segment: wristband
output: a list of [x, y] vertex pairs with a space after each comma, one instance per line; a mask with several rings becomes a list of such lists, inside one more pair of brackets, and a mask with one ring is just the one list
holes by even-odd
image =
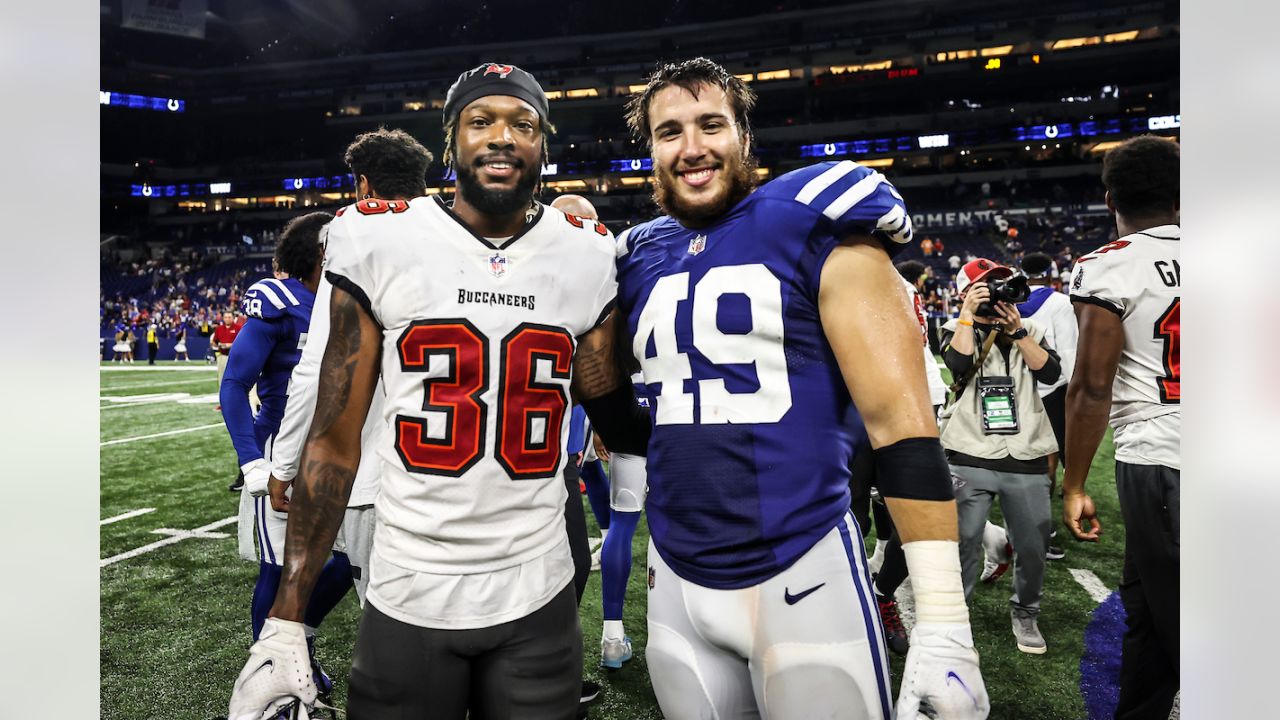
[[958, 552], [958, 542], [949, 540], [921, 540], [902, 544], [912, 583], [917, 623], [940, 623], [969, 625], [969, 615], [965, 599]]
[[957, 324], [966, 326], [973, 327], [974, 323], [970, 321], [966, 321], [961, 319], [957, 319]]
[[1015, 341], [1020, 340], [1028, 336], [1029, 333], [1025, 327], [1021, 327], [1013, 333], [1008, 333], [1009, 337]]

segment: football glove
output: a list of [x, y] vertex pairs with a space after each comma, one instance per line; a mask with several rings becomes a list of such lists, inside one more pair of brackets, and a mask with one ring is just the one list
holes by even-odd
[[314, 706], [317, 696], [304, 629], [301, 623], [269, 617], [265, 622], [258, 641], [250, 648], [249, 659], [236, 680], [229, 706], [228, 720], [263, 720], [276, 717], [281, 710], [290, 709], [295, 702], [301, 703], [299, 717], [307, 717], [306, 709]]
[[973, 644], [971, 629], [967, 624], [933, 623], [922, 622], [915, 625], [910, 634], [910, 649], [907, 656], [896, 710], [897, 720], [916, 720], [922, 717], [932, 717], [921, 713], [922, 706], [930, 707], [939, 720], [983, 720], [989, 715], [990, 703], [979, 667], [979, 656]]
[[261, 497], [268, 494], [268, 483], [271, 471], [271, 466], [265, 459], [260, 458], [240, 466], [244, 477], [244, 490], [254, 497]]

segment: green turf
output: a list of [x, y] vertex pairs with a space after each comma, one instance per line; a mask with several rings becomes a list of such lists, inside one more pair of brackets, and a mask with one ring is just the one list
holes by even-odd
[[[192, 718], [203, 720], [224, 714], [232, 683], [243, 662], [249, 641], [249, 602], [257, 567], [237, 558], [233, 524], [221, 528], [227, 539], [188, 539], [101, 569], [101, 717], [113, 719]], [[1124, 537], [1114, 487], [1110, 438], [1094, 462], [1089, 484], [1107, 534], [1102, 544], [1076, 544], [1058, 533], [1068, 557], [1048, 565], [1041, 627], [1050, 649], [1043, 657], [1018, 653], [1011, 634], [1008, 608], [1011, 580], [1008, 574], [994, 586], [978, 586], [972, 601], [972, 620], [995, 718], [1019, 719], [1084, 718], [1085, 712], [1078, 686], [1083, 631], [1095, 603], [1067, 572], [1070, 567], [1091, 569], [1109, 588], [1118, 586]], [[236, 462], [226, 431], [216, 428], [101, 447], [101, 518], [107, 518], [140, 508], [156, 508], [155, 512], [100, 527], [101, 557], [107, 558], [162, 539], [155, 528], [193, 529], [236, 515], [238, 496], [225, 489], [236, 473]], [[581, 609], [586, 675], [602, 684], [602, 696], [590, 717], [623, 720], [660, 718], [645, 666], [645, 553], [648, 529], [642, 521], [633, 546], [634, 564], [624, 622], [637, 656], [618, 673], [597, 669], [601, 626], [600, 573], [593, 573]], [[183, 405], [170, 401], [101, 411], [102, 440], [121, 439], [215, 423], [222, 419], [210, 403]], [[162, 366], [152, 370], [101, 373], [102, 396], [166, 393], [212, 394], [215, 381], [212, 373], [175, 371]], [[320, 657], [337, 681], [337, 704], [345, 702], [345, 679], [359, 611], [353, 592], [327, 620], [321, 632]], [[893, 658], [895, 693], [903, 662]], [[586, 512], [593, 537], [599, 537], [589, 507]], [[1054, 522], [1060, 528], [1060, 501], [1054, 501]]]

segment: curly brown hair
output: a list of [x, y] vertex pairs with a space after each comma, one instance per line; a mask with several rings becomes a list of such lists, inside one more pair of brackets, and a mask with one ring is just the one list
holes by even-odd
[[651, 147], [650, 118], [649, 109], [654, 96], [663, 89], [672, 85], [686, 89], [696, 98], [703, 87], [717, 87], [723, 90], [728, 99], [734, 114], [734, 120], [744, 137], [751, 137], [749, 115], [756, 103], [757, 96], [749, 86], [722, 66], [705, 57], [699, 57], [676, 63], [666, 63], [650, 75], [643, 90], [631, 97], [626, 106], [626, 122], [635, 138]]
[[433, 155], [413, 137], [403, 130], [380, 127], [376, 130], [358, 135], [345, 151], [344, 160], [357, 180], [362, 175], [366, 177], [370, 185], [379, 195], [389, 198], [411, 198], [424, 194], [427, 171], [434, 159]]

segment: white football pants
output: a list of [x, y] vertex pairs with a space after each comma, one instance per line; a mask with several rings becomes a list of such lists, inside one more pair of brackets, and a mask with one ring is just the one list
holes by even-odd
[[891, 720], [891, 686], [879, 615], [870, 587], [860, 530], [848, 512], [838, 524], [788, 569], [756, 586], [724, 591], [696, 585], [673, 574], [650, 541], [647, 662], [658, 704], [667, 720], [735, 718]]

